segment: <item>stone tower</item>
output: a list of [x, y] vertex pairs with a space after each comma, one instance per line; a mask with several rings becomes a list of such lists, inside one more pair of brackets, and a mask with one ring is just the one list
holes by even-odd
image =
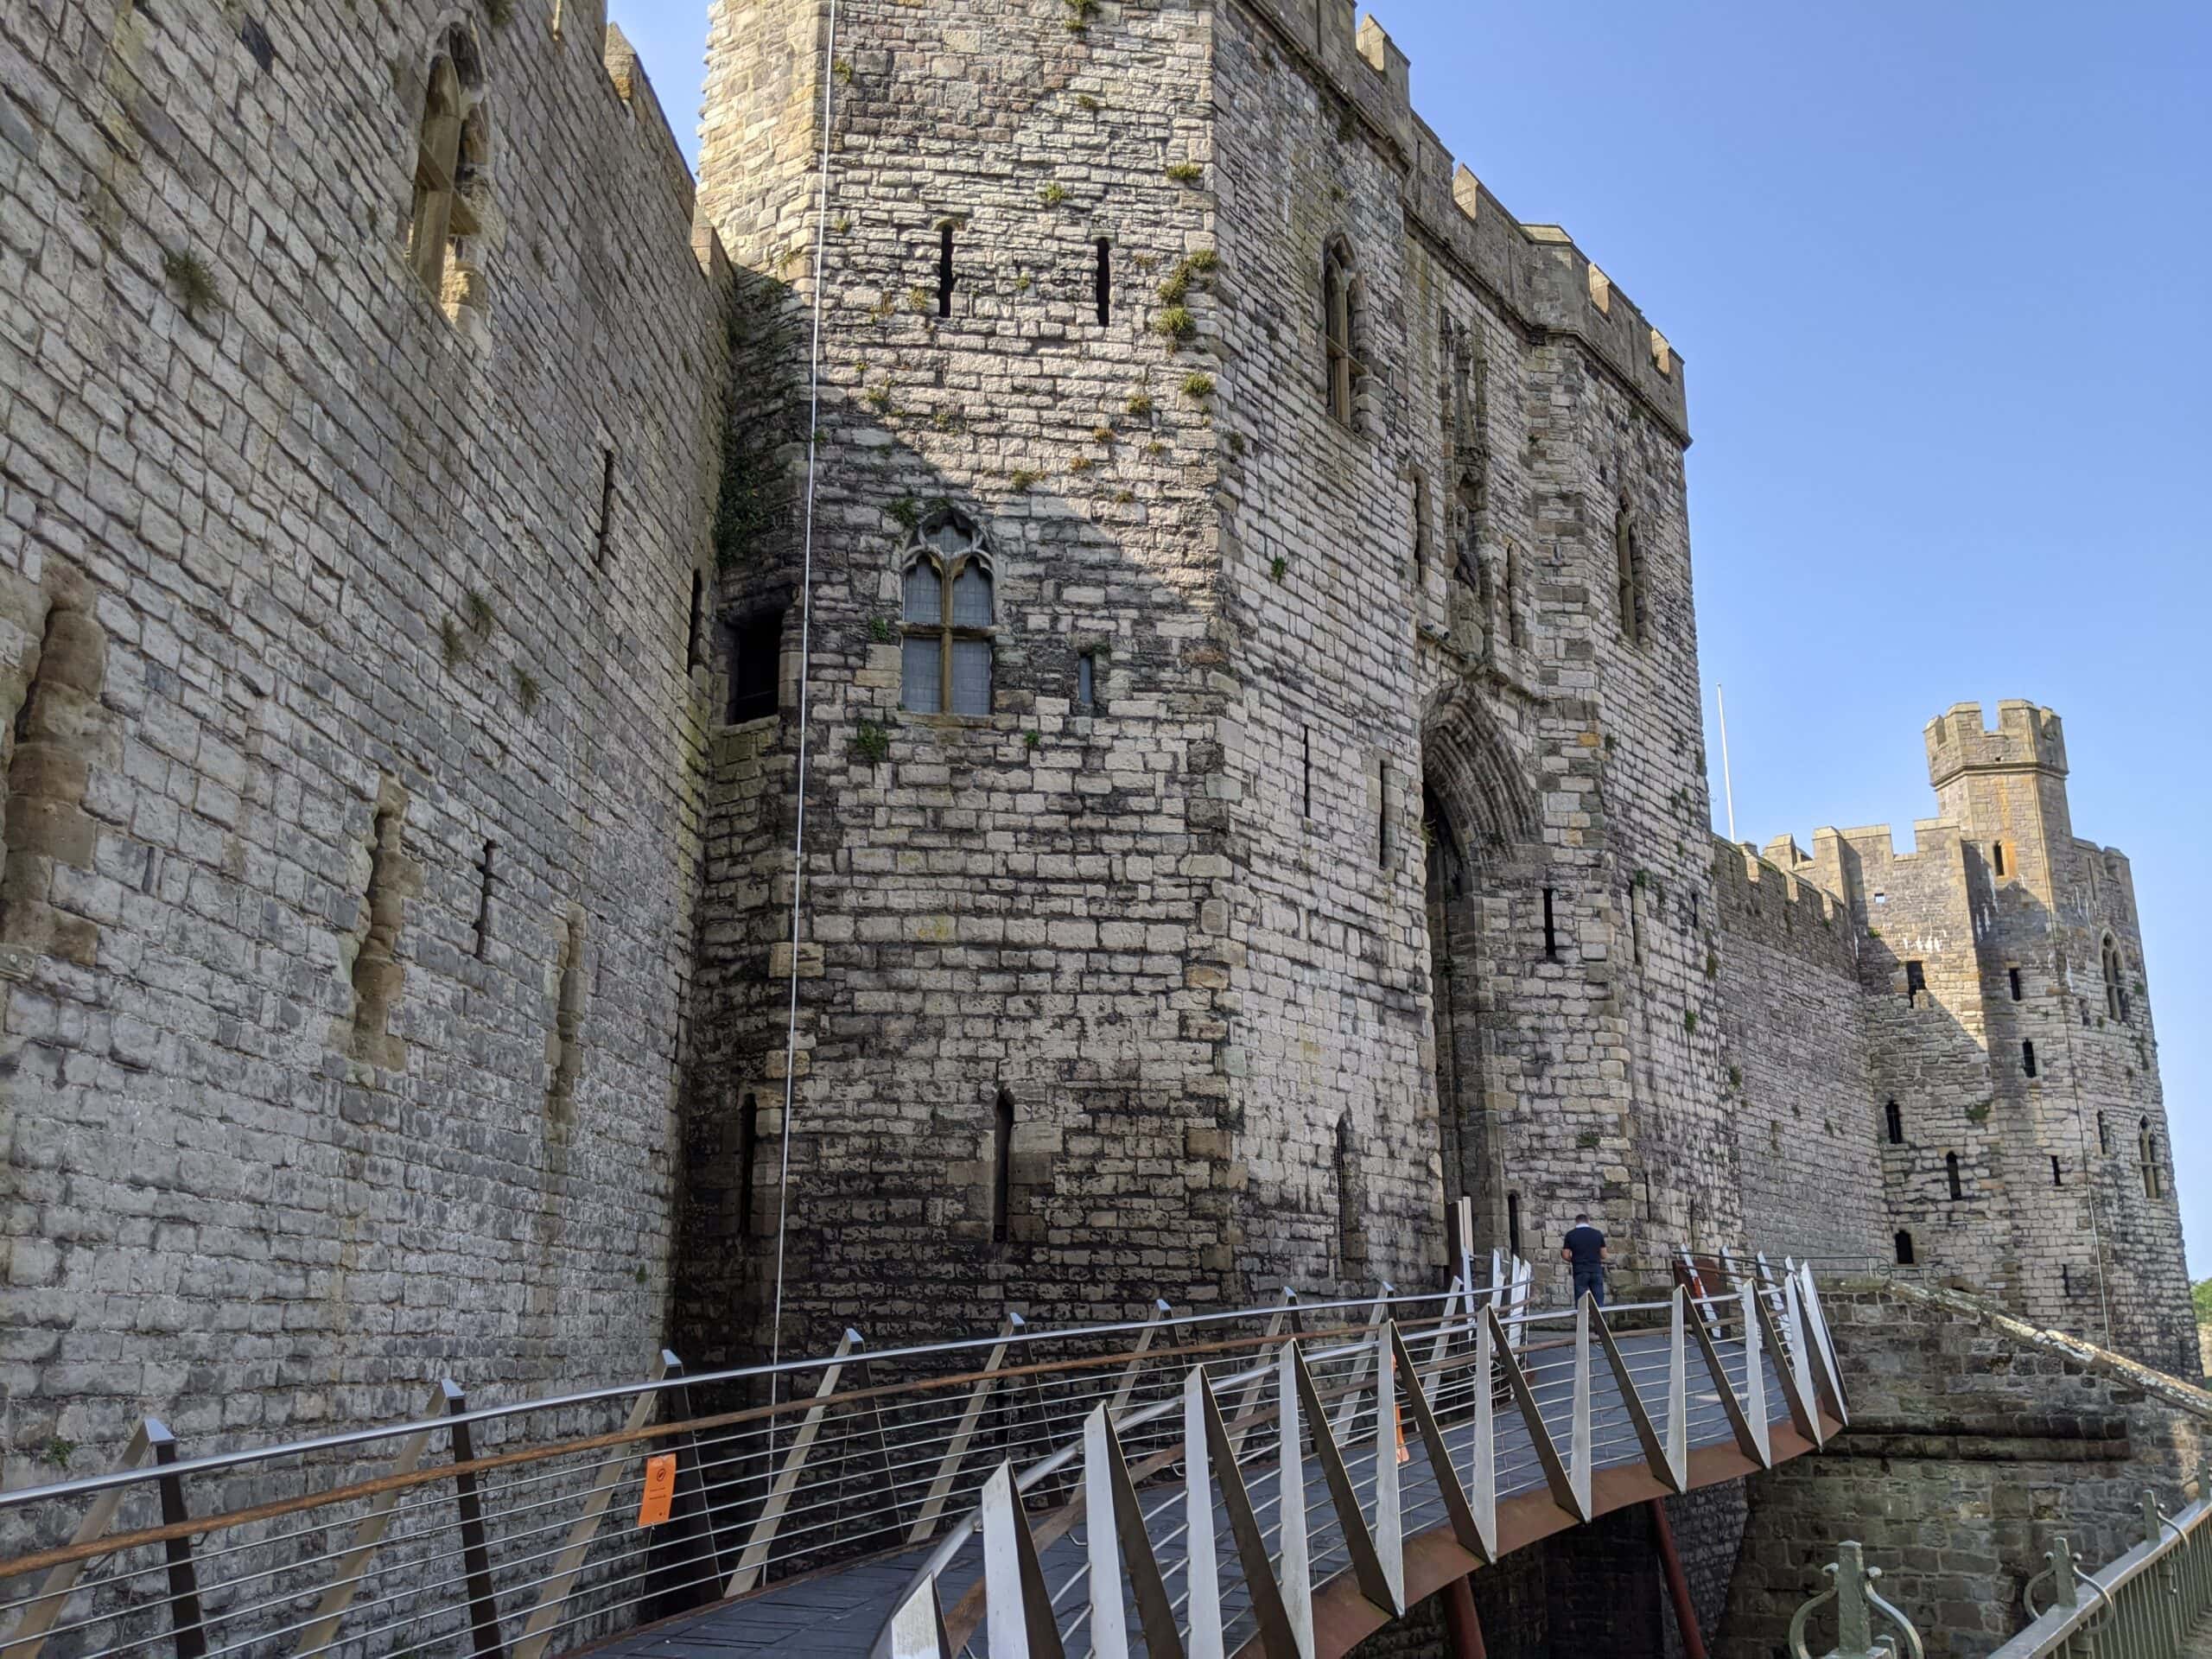
[[[1445, 1202], [1477, 1198], [1478, 1241], [1537, 1254], [1586, 1208], [1632, 1254], [1741, 1240], [1721, 1063], [1686, 507], [1682, 364], [1564, 231], [1516, 221], [1413, 114], [1405, 57], [1349, 5], [843, 1], [834, 40], [817, 0], [721, 0], [712, 22], [701, 201], [750, 279], [738, 421], [726, 448], [716, 671], [728, 718], [713, 740], [678, 1339], [695, 1364], [725, 1357], [769, 1300], [779, 1220], [797, 1320], [987, 1324], [1001, 1298], [1065, 1315], [1317, 1287], [1432, 1283], [1446, 1265]], [[796, 940], [793, 777], [803, 735], [809, 773]], [[778, 1216], [790, 1092], [789, 1217]], [[801, 715], [801, 590], [811, 600]]]
[[2067, 795], [2067, 753], [2059, 716], [2027, 702], [2005, 701], [1989, 730], [1978, 704], [1958, 704], [1926, 728], [1926, 748], [1941, 817], [1918, 825], [1915, 851], [1896, 855], [1885, 829], [1823, 836], [1815, 845], [1866, 931], [1860, 958], [1886, 1194], [1899, 1256], [1999, 1294], [2029, 1319], [2075, 1332], [2186, 1376], [2196, 1374], [2196, 1349], [2139, 923], [2128, 862], [2120, 852], [2074, 836]]

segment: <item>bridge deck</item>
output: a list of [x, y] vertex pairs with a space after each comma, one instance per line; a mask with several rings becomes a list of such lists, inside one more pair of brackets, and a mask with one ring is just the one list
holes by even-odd
[[[601, 1659], [724, 1659], [730, 1656], [778, 1656], [779, 1659], [866, 1659], [880, 1630], [931, 1551], [926, 1547], [780, 1583], [608, 1640], [593, 1650]], [[1080, 1524], [1040, 1549], [1040, 1565], [1059, 1613], [1063, 1638], [1071, 1656], [1090, 1651], [1090, 1634], [1080, 1628], [1087, 1564], [1085, 1529]], [[1610, 1368], [1600, 1363], [1592, 1368], [1592, 1414], [1595, 1471], [1642, 1467], [1643, 1457]], [[1497, 1491], [1502, 1514], [1516, 1497], [1542, 1498], [1546, 1480], [1525, 1425], [1511, 1407], [1500, 1407], [1496, 1421]], [[1406, 1541], [1449, 1526], [1444, 1503], [1422, 1445], [1407, 1425], [1411, 1458], [1400, 1470]], [[1351, 1560], [1317, 1466], [1306, 1474], [1313, 1583], [1320, 1587], [1349, 1568]], [[1735, 1446], [1729, 1420], [1707, 1372], [1692, 1349], [1687, 1429], [1692, 1451]], [[1226, 1512], [1216, 1507], [1217, 1548], [1224, 1567], [1223, 1613], [1229, 1653], [1255, 1634]], [[981, 1577], [980, 1550], [965, 1548], [939, 1577], [940, 1592], [957, 1649], [962, 1620], [955, 1608]], [[1571, 1379], [1555, 1375], [1533, 1390], [1548, 1429], [1565, 1456], [1573, 1411]], [[1141, 1495], [1155, 1543], [1182, 1525], [1183, 1489], [1176, 1483], [1148, 1486]], [[1632, 1370], [1665, 1363], [1666, 1333], [1622, 1334], [1619, 1344]], [[1276, 1476], [1271, 1459], [1246, 1475], [1252, 1503], [1270, 1531]], [[1781, 1384], [1770, 1355], [1762, 1355], [1768, 1401], [1777, 1440], [1791, 1440]], [[1372, 1441], [1345, 1459], [1352, 1479], [1365, 1493], [1371, 1523]], [[1717, 1345], [1734, 1392], [1741, 1399], [1746, 1380], [1742, 1344], [1725, 1341]], [[1126, 1610], [1132, 1652], [1142, 1643], [1133, 1601]], [[1180, 1614], [1184, 1587], [1170, 1566], [1166, 1587]], [[967, 1644], [971, 1654], [988, 1652], [984, 1630], [979, 1626]], [[1446, 1428], [1457, 1464], [1465, 1432]], [[1160, 1549], [1164, 1567], [1181, 1552]], [[1516, 1541], [1509, 1528], [1501, 1548]]]

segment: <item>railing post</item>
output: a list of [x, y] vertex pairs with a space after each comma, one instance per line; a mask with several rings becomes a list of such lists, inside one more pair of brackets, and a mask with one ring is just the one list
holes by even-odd
[[973, 1386], [958, 1426], [927, 1491], [920, 1512], [906, 1539], [910, 1545], [918, 1545], [928, 1540], [947, 1501], [995, 1382], [995, 1376], [1005, 1360], [1010, 1340], [1023, 1330], [1023, 1316], [1010, 1310], [1004, 1315], [998, 1338], [981, 1376]]
[[[327, 1650], [380, 1543], [401, 1495], [396, 1488], [372, 1497], [349, 1548], [338, 1563], [335, 1578], [321, 1599], [295, 1651], [299, 1659], [309, 1659]], [[428, 1428], [418, 1431], [405, 1440], [391, 1471], [396, 1476], [413, 1474], [428, 1446], [431, 1433]], [[445, 1409], [449, 1397], [443, 1384], [433, 1392], [428, 1408], [433, 1418]]]
[[1914, 1659], [1923, 1659], [1923, 1647], [1917, 1631], [1903, 1612], [1883, 1599], [1872, 1587], [1881, 1576], [1881, 1569], [1865, 1566], [1861, 1544], [1847, 1540], [1838, 1544], [1838, 1561], [1823, 1568], [1834, 1586], [1801, 1605], [1788, 1628], [1788, 1652], [1796, 1659], [1811, 1659], [1803, 1636], [1813, 1612], [1831, 1600], [1837, 1604], [1839, 1642], [1826, 1659], [1892, 1659], [1893, 1651], [1886, 1638], [1877, 1647], [1872, 1634], [1872, 1615], [1878, 1611], [1895, 1627], [1905, 1651]]
[[[79, 1560], [52, 1567], [41, 1585], [39, 1598], [26, 1609], [14, 1632], [0, 1648], [0, 1659], [38, 1659], [48, 1630], [58, 1618], [89, 1560]], [[72, 1547], [89, 1544], [106, 1533], [128, 1490], [118, 1485], [98, 1496], [68, 1541]], [[119, 1472], [137, 1467], [148, 1454], [150, 1419], [141, 1422], [112, 1471]]]
[[1127, 1408], [1143, 1357], [1148, 1351], [1161, 1322], [1172, 1312], [1170, 1304], [1164, 1299], [1155, 1299], [1154, 1308], [1118, 1381], [1116, 1393], [1109, 1410], [1111, 1417], [1117, 1422]]
[[[515, 1659], [542, 1659], [563, 1605], [582, 1568], [628, 1458], [619, 1454], [606, 1459], [585, 1498], [582, 1512], [572, 1528], [514, 1649]], [[644, 1429], [658, 1406], [659, 1392], [656, 1387], [640, 1390], [626, 1419], [626, 1432], [633, 1435]], [[664, 1374], [658, 1362], [650, 1382], [658, 1385]]]
[[[1296, 1319], [1297, 1292], [1287, 1285], [1281, 1289], [1282, 1303], [1271, 1315], [1262, 1342], [1272, 1344], [1281, 1335], [1286, 1321]], [[1266, 1379], [1263, 1370], [1247, 1384], [1231, 1410], [1238, 1425], [1251, 1414], [1261, 1395]], [[1249, 1430], [1247, 1427], [1232, 1425], [1230, 1431], [1231, 1455], [1239, 1455]]]
[[[1339, 1435], [1347, 1432], [1357, 1412], [1359, 1398], [1364, 1390], [1370, 1359], [1370, 1346], [1363, 1343], [1355, 1370], [1347, 1383], [1332, 1423]], [[1367, 1332], [1370, 1339], [1382, 1325], [1390, 1299], [1395, 1295], [1395, 1286], [1384, 1280], [1369, 1314]]]
[[[207, 1646], [189, 1535], [165, 1540], [171, 1618], [176, 1659], [205, 1659]], [[167, 1472], [157, 1478], [163, 1527], [178, 1527], [189, 1520], [180, 1475]], [[157, 1465], [167, 1468], [177, 1460], [176, 1440], [165, 1425], [154, 1418], [146, 1420], [147, 1440]]]
[[[450, 1431], [452, 1460], [462, 1541], [466, 1587], [469, 1603], [474, 1659], [503, 1659], [504, 1644], [493, 1582], [480, 1494], [474, 1470], [467, 1467], [476, 1459], [469, 1423], [455, 1421]], [[448, 1419], [464, 1416], [468, 1408], [465, 1390], [449, 1379], [441, 1383]]]
[[773, 1541], [826, 1412], [826, 1401], [835, 1391], [846, 1358], [862, 1339], [856, 1331], [848, 1328], [825, 1371], [765, 1506], [746, 1544], [738, 1566], [725, 1588], [725, 1598], [733, 1599], [753, 1588], [762, 1578]]

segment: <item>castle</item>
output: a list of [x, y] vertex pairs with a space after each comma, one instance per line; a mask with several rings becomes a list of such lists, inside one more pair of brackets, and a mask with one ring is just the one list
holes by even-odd
[[648, 81], [596, 0], [389, 0], [349, 15], [297, 0], [212, 10], [101, 0], [1, 18], [0, 705], [10, 715], [0, 915], [1, 1377], [10, 1440], [99, 1441], [157, 1398], [186, 1437], [359, 1419], [457, 1364], [491, 1387], [629, 1374], [665, 1340], [702, 1367], [865, 1324], [872, 1338], [991, 1325], [1008, 1303], [1058, 1319], [1444, 1275], [1447, 1202], [1473, 1198], [1478, 1244], [1549, 1260], [1581, 1209], [1643, 1263], [1725, 1246], [1957, 1274], [2026, 1318], [2190, 1376], [2196, 1354], [2135, 904], [2125, 859], [2073, 836], [2058, 717], [2027, 703], [1953, 709], [1927, 731], [1939, 812], [1904, 854], [1884, 829], [1738, 849], [1711, 836], [1682, 458], [1689, 439], [1682, 358], [1560, 228], [1516, 220], [1412, 111], [1406, 57], [1344, 0], [715, 0], [696, 194]]

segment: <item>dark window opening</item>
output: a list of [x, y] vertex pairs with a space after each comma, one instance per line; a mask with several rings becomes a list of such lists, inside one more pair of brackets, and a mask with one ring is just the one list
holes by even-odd
[[2018, 968], [2008, 969], [2008, 979], [2011, 999], [2016, 1002], [2023, 1000], [2023, 984], [2021, 972]]
[[1303, 811], [1306, 817], [1311, 820], [1313, 811], [1312, 728], [1308, 726], [1303, 728]]
[[480, 962], [486, 958], [492, 935], [492, 911], [494, 881], [494, 861], [497, 848], [496, 842], [486, 840], [479, 868], [480, 878], [480, 905], [474, 925], [474, 954]]
[[611, 548], [611, 537], [616, 486], [616, 451], [610, 446], [604, 450], [601, 490], [597, 522], [595, 562], [602, 571], [607, 564]]
[[1992, 850], [1994, 874], [2003, 878], [2006, 874], [2005, 849], [2003, 842], [1993, 842]]
[[1946, 1153], [1945, 1160], [1948, 1193], [1951, 1199], [1955, 1200], [1962, 1199], [1964, 1194], [1959, 1159], [1956, 1152]]
[[1106, 238], [1100, 238], [1096, 245], [1096, 259], [1095, 278], [1095, 289], [1097, 321], [1103, 326], [1110, 322], [1111, 303], [1111, 264], [1110, 244]]
[[1522, 1229], [1520, 1200], [1517, 1193], [1509, 1193], [1507, 1200], [1508, 1216], [1509, 1246], [1510, 1254], [1516, 1258], [1522, 1255]]
[[1340, 1276], [1350, 1276], [1363, 1255], [1361, 1222], [1362, 1194], [1356, 1168], [1352, 1125], [1348, 1113], [1339, 1117], [1336, 1135], [1336, 1169], [1338, 1204], [1338, 1243]]
[[1907, 961], [1904, 964], [1907, 997], [1910, 1005], [1917, 1006], [1917, 997], [1926, 990], [1924, 963], [1920, 961]]
[[2097, 1116], [2097, 1135], [2100, 1153], [2108, 1155], [2110, 1151], [2107, 1119], [2106, 1114], [2101, 1111]]
[[735, 724], [774, 715], [780, 704], [780, 660], [785, 611], [777, 608], [742, 620], [728, 629], [729, 649], [728, 723]]
[[1323, 308], [1326, 403], [1330, 417], [1348, 429], [1357, 430], [1356, 390], [1364, 372], [1354, 352], [1360, 329], [1359, 302], [1348, 250], [1337, 244], [1324, 255]]
[[2024, 1040], [2022, 1044], [2022, 1065], [2024, 1076], [2032, 1079], [2039, 1075], [2033, 1040]]
[[2119, 948], [2115, 940], [2108, 935], [2101, 944], [2101, 963], [2108, 1016], [2116, 1020], [2126, 1018], [2127, 1006], [2123, 981], [2123, 969]]
[[737, 1232], [741, 1239], [751, 1236], [755, 1202], [754, 1179], [758, 1143], [758, 1107], [756, 1096], [749, 1092], [743, 1096], [738, 1121], [737, 1194]]
[[1391, 849], [1389, 791], [1389, 776], [1388, 765], [1386, 761], [1379, 766], [1377, 778], [1378, 841], [1378, 867], [1386, 870], [1389, 868]]
[[1886, 1103], [1885, 1109], [1887, 1138], [1891, 1145], [1903, 1145], [1904, 1139], [1901, 1109], [1897, 1102], [1892, 1100]]
[[1913, 1238], [1910, 1231], [1900, 1230], [1895, 1235], [1894, 1242], [1896, 1261], [1898, 1265], [1914, 1265], [1916, 1261]]
[[1096, 661], [1094, 653], [1085, 652], [1079, 655], [1077, 664], [1077, 678], [1075, 702], [1077, 710], [1086, 712], [1092, 710], [1096, 703]]
[[2062, 1293], [2063, 1296], [2070, 1298], [2073, 1293], [2071, 1284], [2070, 1264], [2062, 1263]]
[[993, 1243], [1002, 1243], [1008, 1240], [1011, 1199], [1012, 1143], [1014, 1118], [1014, 1104], [1010, 1092], [1001, 1086], [996, 1096], [994, 1136], [994, 1172], [991, 1213]]
[[1555, 917], [1555, 893], [1554, 889], [1548, 887], [1542, 890], [1542, 901], [1544, 953], [1548, 958], [1556, 958], [1558, 953]]
[[1644, 559], [1630, 508], [1624, 500], [1617, 513], [1615, 534], [1618, 622], [1622, 637], [1632, 645], [1641, 645], [1644, 639], [1646, 617], [1645, 573]]
[[952, 314], [952, 302], [956, 278], [954, 272], [954, 232], [950, 224], [940, 225], [940, 240], [938, 298], [938, 316], [948, 319]]
[[705, 605], [705, 583], [702, 573], [696, 570], [692, 573], [686, 654], [687, 668], [697, 668], [704, 660], [702, 634]]
[[2054, 1188], [2063, 1186], [2061, 1160], [2056, 1155], [2052, 1155], [2050, 1160], [2052, 1182]]
[[2141, 1121], [2139, 1130], [2138, 1152], [2145, 1197], [2155, 1199], [2162, 1196], [2162, 1172], [2158, 1164], [2157, 1144], [2146, 1118]]

